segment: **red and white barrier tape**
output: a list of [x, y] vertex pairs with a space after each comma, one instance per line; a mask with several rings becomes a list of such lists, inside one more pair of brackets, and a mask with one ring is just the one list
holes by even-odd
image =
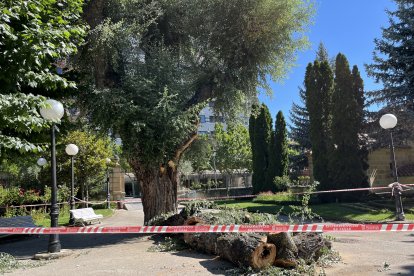
[[30, 227], [0, 227], [0, 234], [93, 234], [97, 233], [106, 234], [135, 233], [133, 234], [143, 233], [147, 234], [168, 233], [238, 233], [261, 232], [267, 233], [276, 232], [366, 232], [414, 232], [414, 223], [404, 224], [400, 224], [315, 224], [293, 225], [278, 224], [268, 225], [207, 225], [185, 226], [125, 226], [91, 227], [56, 227], [52, 228]]
[[[363, 188], [345, 189], [335, 190], [317, 191], [309, 192], [293, 193], [289, 193], [292, 195], [315, 194], [330, 193], [349, 192], [362, 191], [377, 190], [392, 189], [392, 187], [386, 186], [382, 187]], [[208, 197], [186, 198], [177, 198], [178, 201], [205, 200], [219, 200], [226, 199], [249, 198], [253, 198], [258, 195], [243, 195], [241, 196], [236, 196], [214, 197]], [[20, 205], [18, 206], [0, 206], [0, 208], [19, 208], [41, 206], [49, 206], [51, 203], [45, 203], [43, 204]], [[83, 203], [87, 203], [92, 205], [95, 204], [103, 204], [108, 202], [107, 200], [103, 201], [84, 201], [80, 199], [76, 198], [78, 200], [76, 203], [82, 202]], [[117, 202], [125, 203], [142, 202], [141, 198], [134, 200], [125, 200], [109, 201], [112, 203], [119, 203]], [[414, 184], [399, 184], [403, 187], [409, 188], [410, 187], [414, 187]], [[70, 204], [67, 202], [56, 203], [60, 205], [65, 204]]]

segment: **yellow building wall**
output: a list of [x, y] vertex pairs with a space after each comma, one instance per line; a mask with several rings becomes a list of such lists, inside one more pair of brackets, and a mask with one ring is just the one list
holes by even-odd
[[[367, 173], [369, 177], [376, 168], [376, 174], [375, 179], [373, 183], [373, 187], [386, 186], [391, 183], [394, 182], [390, 165], [391, 164], [390, 149], [388, 148], [380, 148], [370, 152], [368, 158], [369, 168]], [[414, 164], [414, 147], [410, 146], [405, 147], [401, 147], [395, 148], [395, 152], [397, 168], [406, 165], [410, 164]], [[405, 184], [410, 184], [414, 183], [414, 175], [409, 177], [399, 177], [399, 182]]]

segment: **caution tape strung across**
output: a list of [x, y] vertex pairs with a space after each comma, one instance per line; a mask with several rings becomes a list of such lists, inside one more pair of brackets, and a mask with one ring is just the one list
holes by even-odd
[[[382, 187], [361, 188], [347, 189], [333, 190], [317, 191], [307, 192], [293, 193], [289, 193], [292, 195], [315, 194], [331, 193], [350, 192], [363, 191], [378, 190], [393, 189], [389, 186], [384, 186]], [[212, 197], [202, 197], [190, 198], [192, 197], [186, 198], [182, 197], [177, 198], [178, 201], [182, 201], [205, 200], [222, 200], [227, 199], [250, 198], [254, 198], [258, 195], [242, 195], [240, 196], [234, 196]], [[11, 206], [0, 206], [0, 208], [6, 209], [7, 208], [22, 208], [27, 207], [46, 206], [50, 206], [50, 203], [41, 203], [43, 204], [38, 204]], [[92, 205], [97, 204], [95, 205], [103, 204], [108, 202], [107, 200], [101, 201], [86, 201], [76, 198], [77, 202], [76, 203], [82, 202], [83, 203], [87, 203]], [[136, 199], [132, 200], [120, 200], [108, 201], [114, 203], [132, 203], [137, 202], [141, 203], [143, 201], [140, 199]], [[402, 187], [407, 188], [414, 187], [414, 184], [400, 184]], [[62, 203], [57, 203], [58, 205], [69, 204], [69, 202], [60, 202]]]
[[414, 232], [414, 224], [404, 224], [316, 224], [292, 225], [279, 224], [267, 225], [207, 225], [185, 226], [119, 226], [97, 227], [51, 227], [47, 228], [35, 227], [0, 227], [0, 234], [94, 234], [99, 233], [103, 234], [138, 233], [152, 234], [163, 233], [238, 233], [261, 232], [269, 233], [272, 232], [358, 232]]

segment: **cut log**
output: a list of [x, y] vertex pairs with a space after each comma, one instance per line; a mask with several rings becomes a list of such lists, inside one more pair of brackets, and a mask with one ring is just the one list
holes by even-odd
[[277, 249], [277, 252], [274, 264], [276, 266], [286, 268], [293, 268], [297, 266], [298, 250], [292, 238], [290, 233], [282, 232], [280, 233], [269, 233], [267, 237], [267, 242], [275, 245]]
[[308, 262], [317, 261], [322, 254], [322, 249], [325, 248], [331, 249], [332, 245], [330, 241], [326, 240], [321, 234], [317, 233], [299, 233], [292, 237], [295, 244], [298, 249], [298, 256]]
[[[276, 255], [276, 245], [266, 243], [267, 237], [255, 234], [237, 233], [186, 233], [184, 236], [184, 241], [191, 247], [199, 251], [217, 255], [239, 266], [249, 266], [253, 268], [260, 269], [272, 265]], [[201, 218], [195, 217], [190, 217], [185, 224], [188, 225], [199, 225], [204, 224]]]

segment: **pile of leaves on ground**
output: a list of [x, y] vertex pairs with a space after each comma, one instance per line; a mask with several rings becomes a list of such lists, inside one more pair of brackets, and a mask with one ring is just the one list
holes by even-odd
[[[339, 254], [332, 249], [330, 238], [317, 233], [299, 233], [293, 234], [285, 233], [187, 233], [160, 236], [156, 236], [156, 244], [149, 251], [177, 251], [189, 248], [202, 252], [217, 255], [235, 264], [237, 268], [227, 271], [226, 274], [243, 275], [255, 274], [260, 275], [313, 275], [322, 272], [324, 267], [328, 267], [340, 260]], [[278, 224], [278, 214], [274, 215], [265, 213], [251, 213], [244, 210], [229, 208], [220, 208], [212, 202], [206, 201], [192, 201], [186, 203], [179, 214], [165, 214], [150, 221], [149, 225], [166, 225], [170, 226], [189, 225], [207, 225], [250, 224], [255, 225]]]

